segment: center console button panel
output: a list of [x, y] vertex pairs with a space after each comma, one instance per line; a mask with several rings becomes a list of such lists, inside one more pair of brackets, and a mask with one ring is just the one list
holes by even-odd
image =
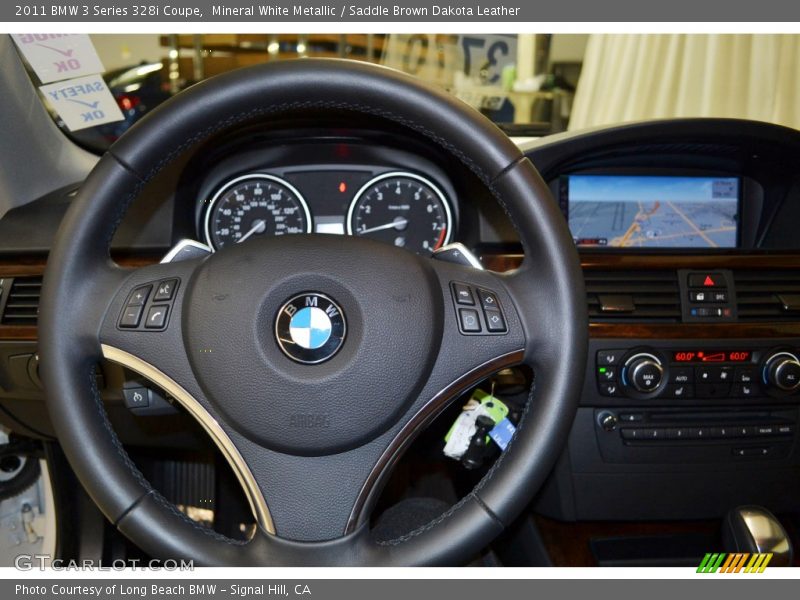
[[681, 298], [682, 316], [683, 322], [720, 322], [736, 320], [736, 308], [734, 284], [732, 272], [727, 270], [708, 271], [678, 270], [678, 279]]
[[[701, 448], [708, 448], [709, 456], [715, 456], [719, 459], [732, 460], [746, 456], [776, 458], [787, 456], [794, 444], [798, 425], [798, 407], [772, 407], [762, 409], [727, 407], [712, 410], [639, 407], [624, 411], [614, 408], [599, 408], [594, 411], [595, 431], [601, 453], [612, 462], [634, 460], [652, 452], [646, 449], [660, 448], [662, 460], [669, 461], [669, 453], [696, 448], [698, 457], [705, 456]], [[736, 449], [769, 448], [767, 453], [737, 453]]]
[[665, 343], [657, 347], [645, 346], [617, 349], [601, 349], [596, 352], [594, 365], [597, 388], [600, 396], [652, 401], [694, 399], [699, 402], [711, 400], [778, 398], [791, 401], [800, 400], [800, 347], [760, 347], [732, 343], [725, 347], [697, 344], [672, 346]]

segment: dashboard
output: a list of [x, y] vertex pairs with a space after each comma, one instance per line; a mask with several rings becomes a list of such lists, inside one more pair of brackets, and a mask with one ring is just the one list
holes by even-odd
[[[192, 182], [177, 185], [171, 242], [178, 235], [200, 240], [215, 250], [257, 236], [313, 233], [366, 236], [425, 255], [455, 240], [494, 254], [519, 248], [516, 233], [489, 193], [466, 167], [423, 142], [400, 134], [387, 136], [366, 127], [356, 133], [303, 128], [220, 141], [221, 146], [203, 151], [184, 169], [183, 178]], [[644, 143], [637, 133], [612, 152], [606, 145], [593, 152], [585, 143], [623, 134], [629, 128], [614, 128], [593, 135], [571, 136], [561, 142], [548, 138], [533, 142], [528, 156], [540, 167], [581, 251], [591, 252], [666, 253], [734, 251], [774, 247], [793, 249], [797, 244], [775, 217], [778, 212], [797, 210], [786, 198], [793, 178], [787, 180], [786, 155], [777, 155], [772, 145], [750, 153], [741, 139], [712, 143], [708, 137], [694, 141], [694, 130], [669, 135], [680, 142]], [[539, 166], [568, 147], [574, 155], [549, 170]], [[767, 126], [750, 142], [764, 144], [763, 133], [777, 129]], [[657, 124], [650, 124], [662, 137], [665, 131]]]
[[[800, 371], [800, 237], [800, 132], [762, 123], [707, 119], [648, 122], [559, 135], [519, 143], [540, 172], [571, 229], [580, 254], [590, 321], [590, 355], [581, 400], [568, 446], [536, 503], [537, 512], [562, 520], [699, 519], [721, 516], [734, 503], [762, 504], [775, 511], [792, 510], [800, 491]], [[459, 160], [422, 139], [367, 122], [351, 127], [292, 122], [268, 131], [245, 130], [200, 146], [148, 186], [122, 223], [111, 249], [119, 263], [133, 265], [155, 262], [182, 238], [197, 240], [216, 250], [260, 236], [309, 234], [367, 236], [426, 256], [448, 243], [461, 242], [476, 253], [486, 268], [504, 272], [519, 266], [523, 253], [513, 226], [486, 186]], [[36, 302], [47, 251], [78, 183], [8, 212], [0, 223], [0, 420], [34, 436], [51, 435], [36, 369]], [[126, 411], [122, 389], [129, 375], [102, 364], [100, 386], [116, 428], [132, 444], [174, 446], [190, 442], [168, 418], [155, 425]]]
[[[326, 234], [365, 236], [426, 256], [450, 242], [455, 230], [456, 200], [448, 179], [440, 173], [400, 170], [387, 165], [335, 164], [292, 164], [278, 169], [267, 166], [210, 183], [196, 202], [200, 210], [197, 236], [215, 250], [261, 235]], [[742, 222], [742, 182], [740, 177], [600, 173], [559, 176], [557, 187], [558, 203], [579, 248], [738, 248], [744, 228], [751, 224]]]

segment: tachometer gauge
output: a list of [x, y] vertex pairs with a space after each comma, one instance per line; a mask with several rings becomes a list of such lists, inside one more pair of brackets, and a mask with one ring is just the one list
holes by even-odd
[[368, 237], [406, 248], [420, 254], [427, 255], [449, 242], [453, 226], [451, 210], [446, 197], [436, 185], [426, 178], [407, 172], [392, 172], [377, 176], [361, 188], [355, 196], [349, 208], [347, 219], [348, 234]]
[[239, 177], [228, 182], [218, 190], [212, 199], [205, 215], [205, 234], [208, 244], [217, 250], [229, 245], [243, 242], [255, 236], [309, 233], [312, 226], [310, 212], [304, 199], [297, 189], [283, 179], [267, 174], [250, 174]]

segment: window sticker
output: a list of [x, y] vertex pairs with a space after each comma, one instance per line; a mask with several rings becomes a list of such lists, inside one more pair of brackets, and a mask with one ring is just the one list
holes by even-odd
[[51, 107], [56, 110], [68, 128], [72, 131], [123, 120], [124, 118], [120, 109], [102, 77], [98, 74], [79, 78], [41, 86], [39, 89]]
[[85, 34], [13, 34], [12, 38], [40, 80], [44, 84], [74, 78], [101, 73], [105, 71], [104, 67], [89, 36]]

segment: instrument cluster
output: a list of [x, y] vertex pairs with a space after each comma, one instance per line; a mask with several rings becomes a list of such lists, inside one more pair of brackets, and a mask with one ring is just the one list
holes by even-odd
[[457, 214], [452, 188], [446, 178], [401, 168], [351, 165], [309, 165], [276, 169], [255, 169], [222, 178], [199, 199], [202, 207], [198, 226], [200, 236], [215, 250], [260, 236], [275, 236], [313, 233], [364, 236], [403, 248], [427, 256], [453, 240]]

